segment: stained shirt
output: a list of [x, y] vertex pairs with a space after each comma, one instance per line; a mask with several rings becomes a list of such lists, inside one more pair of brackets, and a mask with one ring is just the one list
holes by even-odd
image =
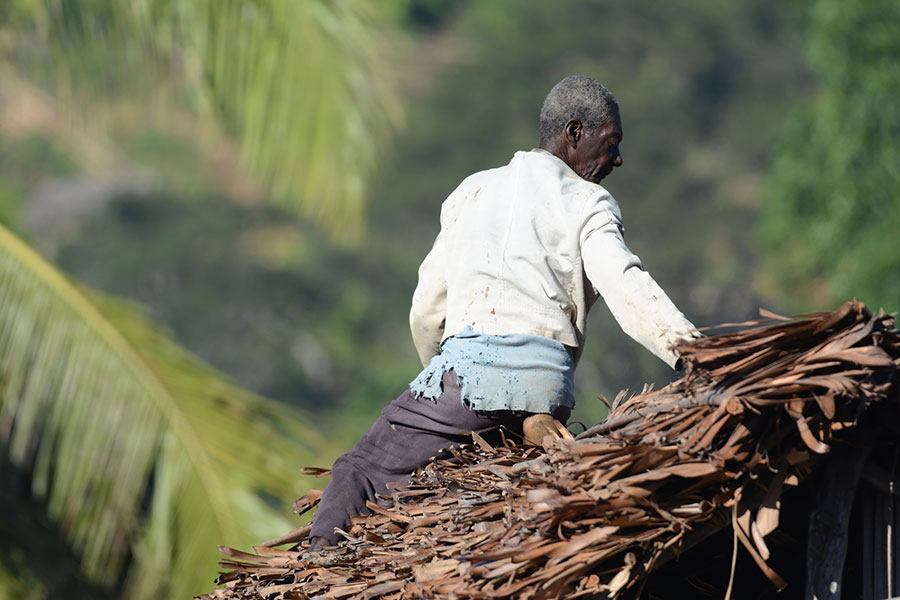
[[508, 165], [469, 175], [441, 205], [441, 230], [419, 270], [419, 281], [413, 297], [410, 318], [412, 336], [423, 366], [441, 351], [441, 342], [470, 326], [474, 331], [490, 335], [526, 334], [547, 337], [571, 348], [576, 366], [584, 348], [587, 314], [597, 298], [602, 297], [624, 332], [672, 367], [678, 358], [671, 346], [696, 331], [626, 245], [620, 208], [605, 187], [582, 179], [557, 156], [540, 149], [516, 153]]
[[420, 397], [435, 399], [442, 394], [441, 381], [444, 373], [453, 370], [460, 384], [462, 404], [468, 408], [481, 411], [506, 410], [553, 413], [560, 406], [574, 408], [575, 403], [573, 377], [574, 363], [571, 352], [560, 342], [541, 336], [525, 334], [493, 335], [478, 333], [470, 327], [445, 340], [440, 353], [434, 356], [426, 367], [410, 385], [410, 389]]

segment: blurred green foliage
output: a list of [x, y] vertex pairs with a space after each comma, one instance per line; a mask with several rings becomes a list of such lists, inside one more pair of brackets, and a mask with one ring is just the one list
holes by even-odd
[[33, 133], [22, 139], [7, 143], [0, 136], [0, 146], [3, 150], [0, 154], [0, 223], [15, 230], [21, 230], [21, 209], [28, 191], [43, 178], [50, 176], [64, 176], [74, 174], [78, 169], [76, 163], [47, 136]]
[[[98, 586], [90, 583], [80, 571], [78, 558], [68, 546], [60, 543], [58, 528], [46, 515], [46, 505], [34, 501], [29, 486], [29, 478], [3, 461], [0, 462], [0, 514], [16, 517], [0, 519], [0, 587], [0, 598], [22, 600], [41, 600], [47, 598], [66, 600], [108, 600], [112, 595]], [[53, 569], [39, 569], [34, 566], [52, 564]]]
[[[160, 334], [130, 304], [77, 288], [6, 229], [0, 227], [0, 289], [4, 290], [0, 319], [0, 347], [3, 351], [0, 379], [0, 474], [10, 489], [0, 500], [16, 504], [18, 481], [58, 527], [59, 545], [66, 545], [79, 556], [80, 569], [90, 583], [131, 598], [186, 597], [203, 592], [215, 573], [216, 557], [209, 550], [219, 544], [244, 545], [277, 536], [291, 525], [285, 518], [288, 500], [300, 492], [295, 479], [282, 477], [299, 461], [328, 460], [329, 442], [298, 412], [234, 387], [229, 381]], [[35, 549], [40, 540], [14, 541], [0, 555], [4, 570], [30, 564], [20, 557]], [[5, 535], [20, 535], [21, 527], [9, 527]]]
[[[221, 159], [235, 168], [237, 152], [270, 198], [308, 216], [320, 228], [333, 228], [353, 238], [360, 229], [365, 187], [398, 116], [391, 83], [382, 67], [381, 16], [369, 0], [339, 3], [247, 0], [184, 3], [161, 0], [119, 2], [18, 0], [0, 5], [0, 173], [0, 216], [13, 228], [26, 231], [49, 254], [78, 234], [82, 223], [114, 196], [147, 189], [151, 177], [140, 172], [141, 162], [188, 176], [169, 180], [161, 187], [181, 192], [210, 189], [205, 183], [193, 188], [200, 170]], [[187, 597], [205, 591], [215, 572], [217, 543], [244, 547], [286, 530], [286, 506], [300, 491], [296, 478], [284, 477], [295, 465], [334, 458], [328, 441], [297, 412], [239, 389], [152, 328], [133, 307], [75, 287], [6, 229], [0, 227], [0, 277], [4, 299], [0, 311], [0, 460], [5, 492], [18, 477], [31, 500], [26, 509], [45, 511], [50, 531], [33, 532], [74, 553], [87, 584], [74, 580], [63, 595], [90, 595], [92, 586], [130, 598]], [[60, 596], [55, 579], [68, 579], [65, 560], [43, 586], [29, 583], [49, 567], [28, 527], [3, 529], [4, 552], [0, 553], [0, 591], [22, 597]], [[114, 205], [124, 222], [150, 221], [149, 212], [133, 202]], [[2, 504], [22, 505], [24, 498], [4, 494]], [[98, 173], [103, 166], [124, 168], [125, 173]], [[170, 133], [154, 136], [153, 123]], [[229, 146], [217, 156], [216, 140]], [[199, 126], [196, 117], [216, 117]]]
[[853, 297], [893, 311], [900, 307], [900, 252], [896, 249], [900, 228], [900, 8], [900, 4], [891, 0], [852, 2], [821, 0], [815, 3], [808, 55], [820, 84], [816, 94], [807, 105], [795, 109], [782, 134], [771, 178], [764, 213], [763, 237], [767, 251], [767, 269], [774, 279], [772, 293], [793, 300], [793, 308], [803, 310], [827, 308]]
[[[370, 247], [362, 254], [330, 241], [327, 235], [274, 208], [242, 208], [215, 196], [177, 197], [161, 192], [117, 196], [69, 242], [58, 249], [58, 264], [90, 285], [136, 299], [149, 307], [155, 319], [174, 331], [181, 341], [220, 368], [240, 378], [244, 387], [329, 415], [342, 414], [338, 430], [353, 438], [381, 403], [397, 394], [416, 366], [407, 349], [409, 335], [402, 321], [408, 289], [393, 289], [397, 280], [409, 279], [380, 247]], [[357, 421], [358, 402], [368, 407]]]
[[145, 119], [187, 108], [181, 117], [193, 120], [207, 116], [205, 126], [229, 134], [239, 145], [242, 160], [266, 186], [269, 199], [306, 216], [322, 227], [357, 237], [361, 229], [367, 187], [400, 117], [393, 79], [385, 64], [392, 27], [372, 0], [324, 1], [320, 0], [200, 0], [185, 3], [175, 0], [16, 0], [0, 9], [0, 66], [11, 65], [59, 99], [73, 121], [114, 130], [128, 120]]

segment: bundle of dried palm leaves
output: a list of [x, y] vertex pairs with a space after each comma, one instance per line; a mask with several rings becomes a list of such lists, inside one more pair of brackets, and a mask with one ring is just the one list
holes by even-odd
[[[543, 598], [616, 595], [638, 588], [660, 559], [682, 546], [692, 533], [715, 516], [728, 515], [736, 535], [771, 580], [780, 587], [786, 583], [765, 563], [770, 555], [764, 538], [778, 526], [781, 489], [804, 475], [812, 455], [828, 452], [831, 436], [854, 425], [870, 403], [896, 398], [900, 357], [900, 340], [889, 315], [872, 315], [861, 303], [851, 302], [836, 311], [787, 319], [768, 314], [765, 320], [740, 325], [737, 331], [702, 338], [679, 347], [686, 376], [661, 390], [617, 398], [606, 421], [577, 436], [547, 436], [539, 448], [509, 440], [492, 446], [480, 438], [415, 472], [410, 484], [395, 488], [388, 508], [371, 505], [372, 515], [357, 518], [338, 547], [314, 554], [305, 553], [305, 540], [289, 551], [273, 547], [302, 539], [307, 527], [248, 553], [227, 549], [215, 598], [420, 598], [424, 597]], [[298, 500], [301, 511], [314, 505], [316, 494]]]

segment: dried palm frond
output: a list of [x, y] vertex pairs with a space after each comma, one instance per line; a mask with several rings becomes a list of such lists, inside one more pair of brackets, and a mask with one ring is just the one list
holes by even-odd
[[[247, 553], [225, 548], [220, 586], [210, 598], [350, 598], [354, 600], [436, 597], [508, 598], [617, 597], [626, 589], [636, 589], [669, 549], [680, 547], [692, 530], [728, 513], [736, 536], [775, 585], [782, 588], [786, 582], [769, 567], [765, 537], [778, 526], [780, 490], [806, 472], [812, 454], [827, 452], [834, 431], [852, 427], [870, 404], [896, 398], [900, 343], [890, 315], [873, 315], [860, 303], [850, 302], [835, 311], [789, 319], [769, 315], [766, 320], [742, 324], [738, 331], [705, 337], [678, 347], [687, 374], [667, 387], [628, 398], [620, 393], [607, 420], [575, 438], [548, 435], [540, 448], [510, 441], [493, 447], [481, 438], [416, 471], [410, 484], [394, 488], [390, 508], [371, 505], [372, 515], [356, 518], [340, 546], [318, 553], [305, 553], [306, 541], [287, 551], [272, 546], [302, 539], [306, 528]], [[296, 508], [307, 511], [318, 499], [301, 497]]]

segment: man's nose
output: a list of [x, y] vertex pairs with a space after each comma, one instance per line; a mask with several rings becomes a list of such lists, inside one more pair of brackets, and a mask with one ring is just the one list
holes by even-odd
[[613, 162], [614, 166], [618, 167], [622, 166], [623, 163], [623, 159], [621, 153], [618, 153], [614, 161]]

